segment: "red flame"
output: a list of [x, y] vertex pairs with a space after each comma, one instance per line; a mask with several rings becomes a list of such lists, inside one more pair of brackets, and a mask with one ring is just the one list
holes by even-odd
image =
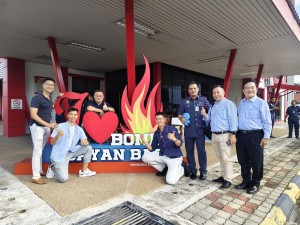
[[[159, 81], [153, 88], [150, 93], [146, 105], [146, 109], [144, 104], [147, 93], [149, 88], [150, 82], [150, 71], [149, 64], [147, 58], [144, 56], [145, 66], [146, 66], [144, 75], [142, 79], [135, 89], [132, 98], [131, 105], [129, 102], [127, 94], [127, 85], [125, 88], [122, 95], [121, 108], [123, 117], [127, 128], [121, 125], [123, 133], [154, 133], [157, 127], [155, 120], [155, 114], [157, 111], [155, 105], [155, 98], [158, 87], [160, 83]], [[160, 107], [159, 111], [162, 111], [162, 102]]]

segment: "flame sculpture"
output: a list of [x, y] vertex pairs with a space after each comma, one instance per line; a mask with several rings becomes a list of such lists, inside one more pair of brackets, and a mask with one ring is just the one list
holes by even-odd
[[[132, 98], [131, 105], [129, 102], [127, 94], [127, 85], [125, 88], [122, 95], [121, 107], [123, 118], [127, 127], [121, 126], [123, 133], [143, 134], [148, 133], [154, 133], [157, 127], [155, 120], [155, 114], [157, 111], [155, 105], [155, 101], [156, 92], [160, 82], [155, 85], [151, 91], [148, 97], [146, 108], [144, 104], [147, 93], [149, 88], [150, 82], [150, 71], [149, 64], [147, 58], [144, 56], [145, 66], [146, 66], [144, 75], [142, 79], [135, 89]], [[162, 102], [161, 105], [159, 111], [162, 111]]]

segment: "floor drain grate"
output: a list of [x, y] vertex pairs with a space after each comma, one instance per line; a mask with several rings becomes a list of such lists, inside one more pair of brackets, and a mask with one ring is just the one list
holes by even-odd
[[86, 219], [79, 222], [75, 223], [75, 225], [132, 225], [173, 225], [173, 224], [154, 214], [132, 203], [127, 201], [119, 205], [108, 210]]

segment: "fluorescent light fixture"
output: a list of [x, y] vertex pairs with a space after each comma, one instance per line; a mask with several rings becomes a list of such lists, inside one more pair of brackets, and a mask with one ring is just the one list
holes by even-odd
[[[52, 60], [50, 56], [44, 55], [40, 55], [34, 58], [45, 60], [50, 61]], [[69, 59], [59, 58], [59, 61], [62, 62], [66, 63], [70, 63], [72, 60]]]
[[[137, 20], [134, 20], [134, 31], [137, 33], [147, 37], [151, 36], [155, 34], [160, 33], [158, 31], [151, 27]], [[124, 18], [114, 22], [114, 23], [124, 27], [126, 27], [126, 19]]]
[[257, 71], [251, 71], [253, 72], [248, 72], [240, 73], [238, 74], [242, 76], [249, 75], [253, 75], [257, 74]]
[[198, 60], [199, 63], [204, 63], [218, 60], [223, 59], [228, 57], [224, 55], [217, 55], [219, 56], [215, 56], [201, 59]]
[[75, 41], [71, 41], [65, 44], [66, 45], [72, 47], [74, 47], [84, 49], [86, 50], [99, 52], [104, 50], [104, 48], [99, 47], [83, 43], [82, 43]]

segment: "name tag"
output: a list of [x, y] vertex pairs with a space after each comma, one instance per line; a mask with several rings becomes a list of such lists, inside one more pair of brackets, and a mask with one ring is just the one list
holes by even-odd
[[195, 111], [199, 111], [199, 106], [195, 106]]

